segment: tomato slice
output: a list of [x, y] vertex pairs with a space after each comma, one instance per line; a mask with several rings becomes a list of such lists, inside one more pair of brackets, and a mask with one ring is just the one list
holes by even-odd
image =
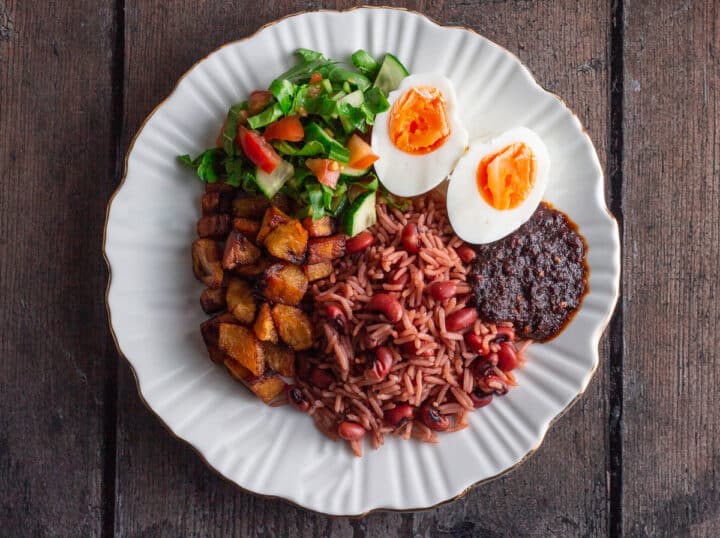
[[238, 141], [246, 156], [261, 169], [267, 173], [272, 173], [281, 161], [281, 157], [276, 152], [272, 146], [258, 133], [250, 130], [241, 125], [238, 130]]
[[272, 92], [265, 90], [257, 90], [252, 92], [249, 98], [248, 103], [248, 111], [251, 116], [259, 113], [267, 107], [273, 97]]
[[372, 152], [371, 146], [356, 134], [353, 134], [348, 142], [347, 147], [350, 152], [349, 163], [348, 163], [350, 167], [358, 169], [364, 169], [370, 166], [380, 158]]
[[336, 187], [340, 174], [340, 166], [338, 162], [330, 159], [307, 159], [305, 163], [308, 168], [317, 178], [320, 183], [333, 189]]
[[263, 136], [266, 141], [276, 140], [283, 140], [293, 142], [298, 142], [303, 140], [304, 136], [304, 129], [297, 115], [285, 117], [277, 121], [268, 125], [264, 132]]
[[312, 85], [312, 83], [316, 83], [322, 81], [322, 76], [321, 74], [316, 72], [312, 74], [310, 79], [309, 81]]

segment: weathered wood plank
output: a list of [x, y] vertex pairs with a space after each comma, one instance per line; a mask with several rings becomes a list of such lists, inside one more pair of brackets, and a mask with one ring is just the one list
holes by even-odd
[[[606, 404], [604, 397], [608, 369], [603, 365], [584, 398], [551, 430], [544, 445], [526, 464], [507, 477], [475, 489], [462, 500], [436, 510], [416, 514], [378, 513], [361, 520], [331, 519], [296, 508], [281, 501], [263, 499], [242, 492], [207, 469], [194, 452], [183, 443], [173, 439], [139, 401], [130, 369], [123, 364], [119, 373], [120, 393], [118, 435], [118, 491], [116, 530], [119, 535], [177, 535], [384, 536], [417, 534], [444, 535], [549, 535], [605, 535], [607, 527], [606, 460], [605, 448]], [[607, 84], [609, 7], [602, 2], [592, 0], [571, 8], [551, 3], [529, 4], [525, 2], [411, 2], [407, 5], [445, 23], [468, 25], [520, 55], [545, 87], [562, 95], [588, 128], [604, 161], [607, 132]], [[321, 5], [315, 2], [268, 2], [229, 9], [226, 5], [211, 3], [203, 4], [202, 23], [198, 23], [196, 2], [183, 1], [168, 8], [156, 4], [128, 2], [126, 24], [127, 59], [125, 143], [158, 101], [165, 97], [177, 79], [192, 63], [220, 44], [252, 32], [261, 25], [287, 13], [310, 8], [351, 6], [351, 2]]]
[[720, 460], [720, 415], [716, 401], [720, 398], [717, 341], [719, 327], [718, 289], [720, 269], [720, 47], [720, 5], [712, 0], [689, 2], [626, 2], [625, 11], [624, 173], [626, 177], [625, 206], [624, 294], [625, 336], [623, 463], [623, 528], [628, 536], [718, 536], [720, 532], [720, 478], [717, 471]]
[[33, 2], [0, 1], [0, 231], [0, 520], [0, 534], [7, 536], [100, 536], [104, 514], [103, 493], [105, 394], [115, 359], [106, 326], [103, 300], [106, 277], [100, 250], [106, 203], [114, 182], [114, 143], [112, 133], [112, 50], [114, 30], [114, 2], [89, 0], [55, 3], [50, 10]]

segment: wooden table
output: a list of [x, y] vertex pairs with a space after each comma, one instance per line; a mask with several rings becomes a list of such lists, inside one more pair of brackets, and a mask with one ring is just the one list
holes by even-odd
[[330, 518], [242, 492], [209, 470], [186, 444], [173, 438], [141, 403], [129, 366], [118, 357], [107, 327], [104, 299], [107, 274], [101, 251], [106, 202], [118, 183], [127, 144], [145, 116], [169, 93], [178, 78], [197, 60], [221, 44], [250, 34], [263, 24], [293, 11], [350, 7], [352, 2], [272, 1], [265, 2], [92, 0], [40, 1], [0, 0], [0, 535], [9, 536], [471, 536], [720, 535], [720, 356], [713, 344], [718, 332], [720, 265], [720, 3], [712, 0], [622, 1], [413, 1], [405, 4], [446, 24], [470, 26], [520, 56], [546, 88], [561, 95], [586, 125], [607, 172], [607, 202], [619, 220], [624, 247], [622, 297], [601, 347], [601, 366], [583, 398], [552, 428], [539, 451], [517, 470], [441, 508], [419, 513], [375, 513], [363, 519]]

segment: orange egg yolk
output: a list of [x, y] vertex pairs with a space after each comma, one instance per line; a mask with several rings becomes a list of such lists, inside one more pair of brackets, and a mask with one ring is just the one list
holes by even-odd
[[441, 147], [450, 135], [450, 126], [448, 121], [446, 105], [442, 94], [437, 88], [429, 86], [419, 86], [408, 90], [396, 101], [391, 110], [388, 127], [391, 140], [397, 148], [407, 153], [415, 155], [421, 155], [429, 153]]
[[514, 143], [493, 154], [485, 156], [479, 163], [476, 174], [478, 190], [485, 201], [494, 208], [499, 210], [514, 209], [528, 197], [535, 183], [536, 177], [536, 169], [534, 156], [530, 148], [525, 143]]

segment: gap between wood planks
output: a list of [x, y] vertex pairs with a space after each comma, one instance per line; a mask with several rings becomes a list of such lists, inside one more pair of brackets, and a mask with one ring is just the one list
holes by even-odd
[[[109, 361], [109, 373], [105, 390], [105, 404], [103, 426], [105, 437], [102, 488], [102, 503], [103, 511], [102, 534], [105, 538], [115, 536], [116, 480], [117, 476], [117, 436], [118, 362], [120, 358], [116, 349]], [[124, 118], [125, 49], [125, 0], [115, 0], [115, 11], [114, 40], [111, 63], [112, 94], [111, 98], [112, 118], [112, 133], [111, 160], [113, 167], [110, 173], [114, 180], [115, 188], [119, 183], [124, 172], [124, 159], [122, 153], [122, 138]]]
[[[608, 424], [608, 445], [607, 466], [609, 503], [608, 516], [608, 529], [610, 537], [623, 536], [622, 502], [623, 488], [622, 477], [623, 461], [622, 457], [623, 379], [624, 344], [623, 329], [623, 302], [621, 296], [610, 324], [610, 343], [608, 399], [609, 403]], [[624, 65], [624, 0], [614, 0], [611, 9], [611, 25], [609, 49], [610, 60], [609, 79], [609, 110], [608, 155], [607, 162], [610, 185], [610, 209], [617, 220], [622, 249], [622, 243], [624, 226], [623, 209], [624, 178], [623, 171], [624, 144], [623, 131]]]

